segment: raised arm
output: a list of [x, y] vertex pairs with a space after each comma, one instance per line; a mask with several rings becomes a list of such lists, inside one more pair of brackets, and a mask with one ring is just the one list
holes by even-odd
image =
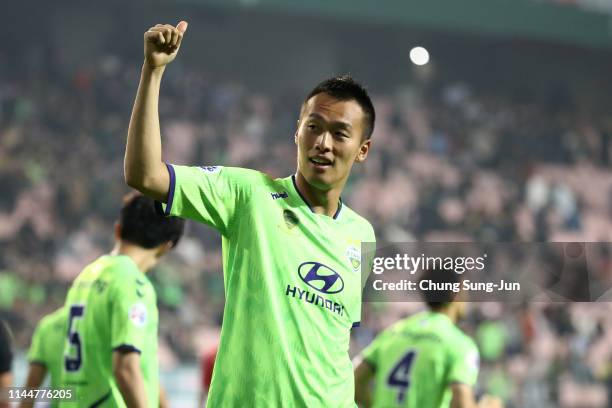
[[126, 183], [144, 194], [162, 202], [166, 201], [170, 182], [168, 172], [165, 165], [162, 161], [161, 139], [158, 108], [159, 94], [161, 81], [166, 65], [174, 60], [180, 47], [183, 36], [187, 28], [187, 22], [181, 21], [176, 27], [158, 24], [144, 33], [144, 51], [145, 59], [142, 69], [140, 81], [130, 121], [124, 163], [124, 175]]

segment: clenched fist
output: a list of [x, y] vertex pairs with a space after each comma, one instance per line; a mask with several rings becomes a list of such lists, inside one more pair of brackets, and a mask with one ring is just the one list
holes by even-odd
[[188, 23], [182, 20], [176, 27], [166, 24], [167, 25], [158, 24], [147, 31], [144, 35], [144, 49], [145, 63], [152, 68], [161, 67], [173, 61], [177, 54], [184, 34], [187, 29]]

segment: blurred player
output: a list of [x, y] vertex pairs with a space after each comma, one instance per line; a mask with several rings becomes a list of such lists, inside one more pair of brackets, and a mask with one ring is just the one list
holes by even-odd
[[[38, 389], [43, 385], [47, 372], [50, 377], [49, 387], [56, 389], [61, 386], [61, 376], [63, 357], [62, 352], [66, 339], [66, 331], [67, 315], [65, 307], [61, 308], [46, 316], [38, 323], [33, 335], [30, 348], [27, 357], [29, 364], [29, 369], [26, 382], [26, 387], [34, 389]], [[28, 408], [33, 406], [33, 402], [29, 402], [23, 401], [19, 407]], [[58, 402], [56, 400], [51, 402], [51, 407], [58, 407]]]
[[[13, 359], [10, 337], [8, 329], [4, 321], [0, 320], [0, 390], [4, 388], [12, 386], [12, 375], [11, 373], [12, 357]], [[0, 408], [8, 408], [9, 406], [8, 402], [2, 402], [0, 399]]]
[[295, 175], [275, 180], [255, 170], [211, 166], [189, 167], [163, 164], [158, 109], [158, 97], [164, 68], [177, 54], [188, 23], [180, 22], [178, 26], [157, 25], [145, 33], [145, 59], [129, 129], [124, 167], [126, 180], [129, 185], [162, 202], [165, 213], [193, 219], [211, 226], [222, 235], [226, 303], [220, 343], [208, 401], [208, 407], [275, 407], [279, 406], [344, 407], [354, 406], [353, 372], [348, 352], [351, 327], [359, 323], [361, 312], [360, 244], [364, 241], [372, 242], [376, 239], [370, 224], [342, 203], [340, 196], [354, 163], [366, 161], [376, 113], [365, 90], [349, 77], [332, 78], [316, 86], [304, 100], [294, 138], [297, 148], [297, 170]]
[[[400, 321], [380, 334], [361, 354], [357, 359], [358, 363], [355, 369], [355, 399], [362, 407], [435, 408], [452, 408], [501, 407], [499, 400], [486, 396], [480, 404], [476, 403], [473, 388], [476, 383], [479, 367], [479, 357], [477, 348], [473, 340], [461, 331], [456, 324], [466, 315], [466, 304], [462, 302], [465, 292], [455, 292], [451, 290], [437, 291], [421, 291], [429, 310]], [[431, 270], [424, 273], [420, 280], [429, 280], [436, 283], [459, 284], [459, 275], [450, 270]], [[374, 379], [373, 396], [370, 386]]]
[[115, 227], [116, 245], [110, 254], [101, 257], [86, 267], [74, 281], [68, 293], [65, 305], [68, 314], [67, 327], [68, 335], [63, 358], [62, 385], [75, 387], [78, 402], [60, 402], [60, 407], [128, 407], [133, 408], [158, 407], [160, 395], [157, 350], [158, 313], [154, 288], [145, 274], [171, 249], [176, 245], [183, 232], [184, 222], [177, 218], [164, 218], [157, 214], [153, 200], [141, 195], [134, 194], [127, 197], [123, 206], [119, 223]]

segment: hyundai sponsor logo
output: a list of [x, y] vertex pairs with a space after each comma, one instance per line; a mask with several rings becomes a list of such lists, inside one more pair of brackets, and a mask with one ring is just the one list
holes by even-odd
[[308, 291], [292, 285], [287, 285], [285, 293], [286, 296], [290, 296], [296, 299], [319, 307], [342, 316], [344, 315], [344, 306], [337, 302], [324, 298], [320, 295]]
[[337, 272], [325, 265], [317, 262], [304, 262], [299, 266], [298, 271], [299, 275], [303, 282], [312, 288], [322, 293], [329, 294], [339, 293], [344, 289], [344, 282], [341, 276]]

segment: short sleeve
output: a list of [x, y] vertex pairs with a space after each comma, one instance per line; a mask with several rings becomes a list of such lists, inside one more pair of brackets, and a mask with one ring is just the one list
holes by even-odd
[[364, 288], [368, 278], [373, 269], [373, 265], [374, 259], [376, 255], [376, 239], [375, 235], [374, 230], [368, 222], [368, 227], [369, 233], [367, 236], [365, 241], [362, 241], [361, 248], [361, 269], [362, 285], [362, 289]]
[[[156, 314], [156, 301], [152, 286], [149, 281], [144, 278], [137, 278], [131, 277], [110, 288], [111, 304], [111, 350], [121, 349], [142, 352], [148, 336], [151, 332], [150, 325], [157, 325]], [[155, 326], [155, 334], [157, 330]]]
[[170, 177], [170, 186], [166, 205], [161, 203], [161, 208], [165, 216], [176, 216], [191, 219], [208, 225], [216, 229], [227, 236], [234, 217], [248, 198], [254, 175], [259, 173], [253, 170], [219, 166], [182, 166], [167, 164]]
[[451, 359], [451, 364], [449, 374], [449, 383], [461, 383], [471, 386], [475, 386], [477, 380], [479, 369], [479, 354], [475, 345], [471, 342], [464, 347], [455, 348]]
[[43, 340], [45, 336], [44, 333], [45, 322], [44, 317], [36, 327], [33, 335], [31, 345], [28, 351], [27, 358], [28, 362], [33, 363], [38, 363], [47, 366], [48, 362], [47, 362], [45, 353], [44, 344], [45, 344]]
[[[359, 254], [359, 265], [358, 270], [361, 276], [360, 291], [359, 301], [356, 304], [352, 314], [353, 321], [353, 327], [359, 327], [362, 316], [363, 292], [369, 276], [372, 270], [373, 262], [375, 254], [375, 248], [376, 248], [374, 231], [371, 225], [367, 222], [367, 228], [364, 229], [370, 232], [365, 236], [360, 245]], [[364, 243], [368, 243], [365, 246]]]

